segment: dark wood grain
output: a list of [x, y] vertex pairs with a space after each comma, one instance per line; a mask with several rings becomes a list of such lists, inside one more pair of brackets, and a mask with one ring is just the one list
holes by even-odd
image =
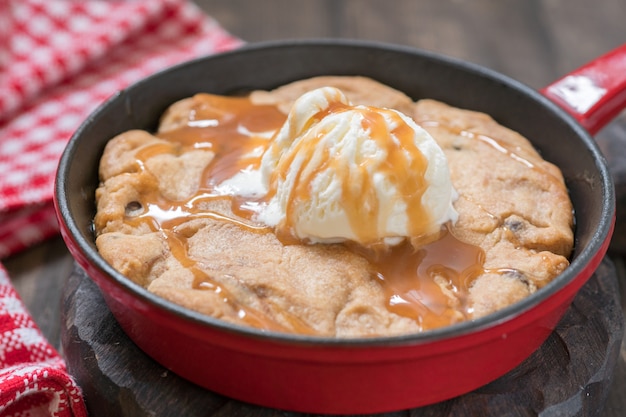
[[[565, 73], [626, 41], [626, 3], [622, 0], [470, 0], [312, 0], [197, 0], [198, 5], [232, 33], [249, 42], [289, 38], [334, 37], [367, 39], [413, 46], [477, 63], [501, 72], [535, 88], [543, 87]], [[62, 283], [72, 266], [72, 261], [60, 238], [56, 238], [3, 261], [15, 285], [44, 333], [58, 349], [59, 345], [59, 300]], [[596, 136], [615, 177], [618, 196], [617, 226], [612, 244], [613, 256], [621, 284], [626, 280], [623, 256], [626, 251], [626, 114], [622, 114]], [[604, 412], [605, 417], [622, 416], [626, 413], [626, 350], [622, 347], [612, 388]], [[219, 415], [236, 415], [227, 405]], [[624, 289], [622, 284], [620, 291], [624, 299]]]
[[254, 42], [290, 38], [327, 37], [368, 39], [414, 46], [484, 65], [513, 77], [536, 88], [541, 87], [601, 53], [617, 46], [626, 40], [624, 22], [626, 7], [622, 0], [603, 0], [595, 2], [584, 0], [499, 0], [456, 0], [398, 1], [388, 2], [377, 0], [329, 0], [312, 2], [304, 0], [265, 0], [261, 2], [251, 2], [247, 0], [197, 0], [198, 4], [232, 33], [248, 42]]

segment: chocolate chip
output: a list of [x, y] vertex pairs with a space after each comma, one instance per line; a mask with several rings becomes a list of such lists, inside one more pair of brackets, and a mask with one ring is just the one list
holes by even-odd
[[525, 226], [523, 222], [517, 219], [508, 218], [504, 223], [505, 227], [509, 230], [513, 232], [517, 232], [524, 229], [524, 225]]
[[125, 214], [128, 216], [136, 216], [142, 213], [143, 207], [141, 203], [137, 201], [131, 201], [126, 205], [125, 210]]
[[504, 275], [511, 278], [516, 279], [527, 285], [529, 285], [529, 281], [527, 276], [522, 272], [516, 269], [506, 269], [503, 271], [503, 275]]

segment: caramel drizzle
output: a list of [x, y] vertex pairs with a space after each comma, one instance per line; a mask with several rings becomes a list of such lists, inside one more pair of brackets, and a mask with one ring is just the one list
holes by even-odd
[[[424, 176], [428, 163], [414, 143], [414, 133], [410, 126], [396, 113], [385, 109], [373, 109], [365, 106], [353, 107], [339, 102], [335, 102], [313, 116], [303, 130], [302, 138], [293, 144], [294, 149], [280, 159], [271, 179], [270, 193], [267, 198], [272, 198], [277, 182], [286, 180], [286, 174], [294, 164], [295, 157], [299, 155], [308, 155], [307, 160], [302, 163], [297, 172], [289, 197], [283, 229], [288, 230], [295, 228], [296, 219], [296, 208], [300, 202], [309, 200], [314, 181], [321, 172], [329, 171], [342, 180], [341, 206], [347, 213], [351, 228], [357, 235], [360, 242], [371, 244], [379, 241], [378, 218], [381, 210], [375, 186], [368, 171], [371, 160], [357, 157], [354, 166], [348, 168], [330, 155], [330, 148], [324, 144], [325, 135], [329, 132], [319, 131], [308, 131], [311, 125], [329, 115], [350, 111], [357, 112], [361, 119], [362, 127], [388, 157], [376, 170], [388, 178], [394, 178], [394, 185], [398, 187], [398, 192], [405, 200], [409, 217], [408, 231], [410, 236], [418, 236], [430, 221], [429, 215], [421, 203], [421, 199], [427, 187]], [[394, 121], [396, 126], [390, 131], [382, 113]], [[282, 236], [286, 240], [290, 240], [288, 236]], [[396, 140], [389, 140], [390, 135]], [[298, 131], [291, 134], [298, 135]]]
[[242, 304], [223, 286], [201, 269], [196, 261], [189, 255], [186, 239], [174, 231], [161, 229], [172, 254], [187, 270], [191, 271], [194, 277], [194, 288], [206, 291], [211, 291], [216, 295], [221, 298], [224, 303], [232, 307], [236, 311], [237, 317], [247, 324], [257, 328], [261, 328], [269, 330], [286, 331], [286, 328], [273, 320], [266, 314], [258, 310]]
[[[272, 107], [252, 106], [247, 99], [202, 95], [195, 98], [200, 102], [187, 125], [175, 130], [157, 135], [171, 142], [154, 144], [139, 149], [135, 156], [137, 165], [144, 173], [149, 174], [145, 162], [153, 156], [164, 154], [178, 155], [188, 150], [201, 148], [213, 151], [216, 155], [215, 161], [204, 171], [202, 184], [195, 194], [185, 201], [174, 201], [164, 198], [156, 188], [141, 197], [141, 212], [126, 216], [126, 223], [134, 227], [145, 224], [153, 231], [161, 233], [175, 259], [194, 275], [193, 288], [213, 292], [235, 311], [238, 318], [248, 325], [266, 330], [288, 331], [287, 327], [277, 322], [266, 313], [242, 304], [222, 285], [203, 270], [188, 252], [187, 239], [178, 227], [190, 220], [207, 219], [231, 222], [252, 232], [265, 233], [270, 231], [267, 227], [212, 211], [203, 210], [202, 203], [226, 197], [214, 193], [213, 187], [255, 160], [244, 155], [244, 151], [262, 143], [259, 132], [263, 133], [267, 127], [267, 119], [282, 121], [284, 116]], [[288, 314], [283, 314], [289, 325], [300, 333], [310, 334], [314, 331], [299, 319]], [[246, 121], [236, 117], [238, 113], [222, 112], [219, 107], [229, 108], [233, 111], [248, 113]]]
[[[160, 233], [167, 244], [170, 252], [179, 263], [193, 274], [194, 279], [193, 288], [213, 292], [235, 311], [239, 319], [254, 327], [280, 331], [286, 331], [285, 327], [272, 320], [267, 314], [242, 304], [222, 285], [201, 269], [196, 260], [189, 254], [187, 240], [184, 234], [180, 232], [178, 227], [190, 219], [198, 219], [207, 218], [222, 221], [236, 222], [236, 219], [224, 216], [216, 212], [198, 211], [197, 207], [192, 207], [184, 202], [180, 203], [167, 202], [168, 206], [146, 202], [151, 200], [150, 196], [145, 196], [143, 212], [135, 216], [127, 216], [126, 223], [136, 228], [142, 223], [147, 225], [152, 231]], [[257, 232], [264, 231], [268, 228], [256, 228], [244, 222], [237, 222], [238, 226]], [[308, 329], [302, 329], [303, 334]], [[153, 199], [156, 193], [152, 193]]]
[[535, 170], [540, 172], [553, 181], [560, 183], [560, 179], [556, 178], [550, 171], [539, 166], [520, 155], [519, 153], [504, 144], [500, 141], [494, 138], [484, 134], [448, 125], [435, 120], [426, 119], [417, 121], [423, 128], [431, 127], [444, 129], [455, 135], [477, 140], [489, 146], [495, 150], [507, 156], [513, 160], [525, 166], [530, 169]]
[[[253, 232], [268, 233], [268, 229], [248, 221], [198, 209], [199, 203], [217, 198], [230, 198], [238, 216], [250, 213], [240, 207], [252, 202], [226, 196], [215, 196], [213, 187], [243, 169], [260, 166], [260, 153], [251, 150], [269, 147], [269, 141], [254, 133], [280, 129], [285, 116], [272, 106], [255, 106], [246, 98], [222, 97], [203, 94], [195, 97], [199, 104], [186, 126], [158, 136], [172, 142], [172, 146], [158, 145], [143, 150], [137, 154], [137, 163], [141, 168], [151, 156], [166, 152], [184, 152], [189, 149], [208, 148], [216, 153], [215, 159], [205, 171], [200, 189], [187, 201], [175, 202], [166, 200], [157, 192], [142, 197], [143, 212], [136, 216], [128, 216], [127, 221], [133, 227], [144, 221], [153, 230], [163, 233], [173, 254], [177, 260], [194, 274], [194, 288], [212, 291], [223, 297], [224, 302], [232, 306], [245, 323], [259, 328], [312, 334], [314, 330], [295, 316], [284, 314], [292, 329], [287, 329], [265, 313], [240, 304], [224, 287], [203, 271], [189, 253], [186, 238], [176, 229], [188, 219], [206, 218], [234, 223]], [[478, 247], [464, 243], [455, 238], [449, 228], [444, 228], [440, 238], [416, 248], [408, 241], [385, 252], [346, 244], [348, 248], [367, 258], [373, 270], [373, 276], [383, 288], [389, 312], [413, 319], [422, 330], [440, 327], [468, 319], [472, 311], [468, 304], [469, 288], [476, 277], [488, 271], [484, 269], [484, 252]], [[425, 161], [396, 164], [396, 156], [387, 169], [416, 170], [415, 177], [425, 168]], [[472, 135], [508, 154], [517, 161], [525, 161], [492, 138], [471, 132], [459, 133]], [[364, 122], [375, 134], [381, 134], [379, 117], [368, 114]], [[364, 197], [350, 196], [356, 202], [350, 210], [359, 211]], [[407, 141], [408, 133], [401, 127], [394, 133], [403, 141]], [[423, 210], [416, 196], [411, 202], [411, 210]], [[298, 198], [306, 198], [304, 192], [300, 189]], [[364, 236], [369, 236], [372, 231], [364, 231]], [[535, 168], [529, 161], [524, 165]], [[360, 223], [354, 227], [368, 227]]]

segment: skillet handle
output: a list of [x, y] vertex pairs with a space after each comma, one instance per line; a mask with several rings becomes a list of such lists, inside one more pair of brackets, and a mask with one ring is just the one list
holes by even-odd
[[573, 116], [584, 127], [593, 135], [599, 131], [614, 118], [626, 107], [626, 44], [625, 44], [577, 69], [544, 88], [540, 90], [541, 93], [562, 107]]

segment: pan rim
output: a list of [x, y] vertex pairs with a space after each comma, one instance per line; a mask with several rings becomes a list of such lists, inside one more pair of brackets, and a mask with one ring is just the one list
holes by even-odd
[[[87, 117], [71, 137], [61, 157], [57, 173], [54, 195], [59, 220], [68, 232], [73, 243], [78, 247], [85, 262], [96, 268], [117, 286], [145, 303], [196, 326], [208, 326], [216, 330], [251, 338], [292, 345], [301, 345], [325, 347], [356, 347], [401, 346], [425, 344], [452, 339], [489, 329], [519, 316], [561, 290], [582, 273], [591, 263], [600, 261], [608, 244], [615, 219], [615, 203], [614, 186], [605, 159], [594, 140], [576, 120], [552, 101], [533, 89], [503, 74], [473, 63], [408, 46], [369, 41], [346, 39], [296, 39], [251, 43], [230, 51], [194, 59], [172, 66], [140, 80], [109, 98]], [[588, 244], [581, 252], [577, 253], [568, 268], [539, 291], [516, 303], [483, 317], [423, 332], [403, 335], [360, 338], [343, 338], [303, 335], [262, 330], [242, 325], [232, 324], [185, 308], [158, 296], [128, 279], [105, 261], [89, 243], [72, 215], [67, 199], [67, 177], [79, 139], [88, 126], [111, 106], [130, 92], [167, 74], [188, 66], [201, 64], [226, 57], [246, 54], [252, 51], [275, 50], [296, 47], [326, 47], [380, 49], [405, 54], [416, 54], [422, 57], [439, 61], [461, 68], [465, 71], [475, 72], [506, 85], [531, 98], [548, 111], [552, 112], [582, 139], [594, 157], [603, 189], [604, 198], [601, 219]], [[91, 277], [101, 289], [99, 281]]]

